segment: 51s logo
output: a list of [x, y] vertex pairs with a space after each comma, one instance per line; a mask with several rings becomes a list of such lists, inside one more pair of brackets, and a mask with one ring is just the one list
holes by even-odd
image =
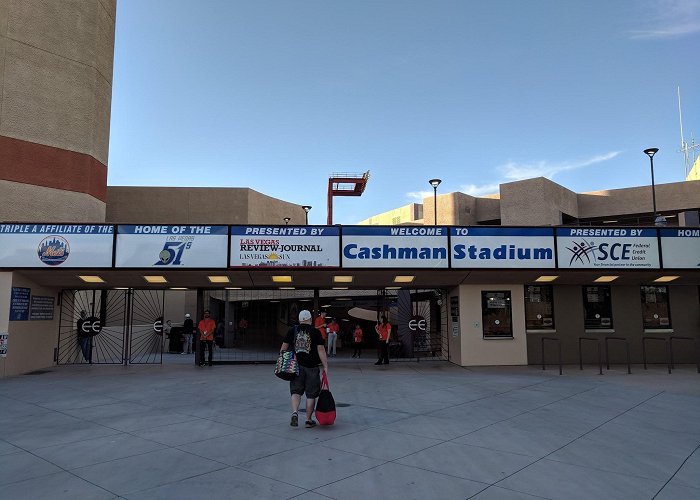
[[181, 265], [181, 261], [184, 251], [191, 248], [193, 241], [166, 241], [163, 248], [159, 253], [159, 261], [155, 262], [154, 265], [172, 265], [174, 266]]

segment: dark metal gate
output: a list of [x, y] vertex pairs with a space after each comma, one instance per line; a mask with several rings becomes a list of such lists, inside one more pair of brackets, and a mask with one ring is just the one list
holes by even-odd
[[56, 364], [157, 364], [162, 363], [164, 290], [130, 290], [62, 290], [58, 340], [55, 358]]

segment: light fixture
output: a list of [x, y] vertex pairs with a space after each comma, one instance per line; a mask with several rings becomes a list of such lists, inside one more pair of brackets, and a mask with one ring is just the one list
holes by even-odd
[[402, 288], [398, 286], [397, 286], [388, 286], [384, 288], [387, 290], [397, 290]]
[[270, 303], [278, 303], [281, 301], [279, 300], [269, 300]]
[[603, 220], [602, 223], [607, 224], [616, 223], [619, 221], [617, 220]]
[[338, 275], [334, 276], [333, 281], [336, 283], [352, 283], [354, 277], [352, 276], [351, 276]]
[[601, 276], [594, 280], [594, 282], [601, 283], [608, 283], [613, 281], [620, 277], [618, 276]]
[[225, 287], [226, 290], [240, 290], [243, 288], [239, 287]]
[[308, 225], [308, 214], [312, 207], [313, 206], [305, 205], [301, 207], [305, 212], [305, 225]]
[[100, 276], [92, 275], [78, 275], [78, 278], [87, 283], [104, 283], [105, 281]]
[[331, 304], [326, 304], [321, 306], [323, 308], [333, 307], [332, 306]]
[[352, 300], [351, 298], [347, 297], [340, 297], [342, 298], [338, 298], [335, 300], [342, 301], [348, 301]]
[[291, 283], [292, 281], [292, 276], [286, 275], [273, 275], [271, 278], [273, 282], [278, 283]]
[[184, 290], [188, 290], [188, 288], [186, 287], [170, 287], [170, 290], [176, 290], [180, 291]]
[[558, 277], [559, 276], [547, 275], [542, 275], [535, 280], [535, 282], [551, 282], [557, 279]]
[[415, 276], [407, 275], [399, 275], [395, 276], [393, 281], [396, 283], [412, 283], [414, 280]]
[[436, 178], [434, 179], [429, 180], [429, 184], [433, 187], [434, 191], [434, 225], [437, 226], [437, 188], [440, 184], [442, 182], [441, 179]]
[[127, 290], [130, 288], [126, 287], [115, 287], [114, 290]]
[[279, 287], [280, 290], [295, 290], [295, 287]]
[[333, 290], [347, 290], [350, 288], [348, 287], [332, 287]]
[[227, 276], [207, 276], [207, 277], [211, 283], [229, 283], [230, 281], [229, 277]]
[[662, 276], [652, 281], [659, 283], [665, 283], [673, 281], [681, 277], [679, 276]]
[[143, 278], [149, 283], [168, 283], [167, 279], [163, 276], [155, 275], [144, 275]]
[[284, 217], [283, 219], [285, 223], [285, 225], [289, 225], [288, 224], [291, 219], [290, 217]]

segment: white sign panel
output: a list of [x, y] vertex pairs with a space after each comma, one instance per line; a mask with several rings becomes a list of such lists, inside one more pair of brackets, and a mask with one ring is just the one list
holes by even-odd
[[358, 227], [344, 227], [342, 237], [342, 267], [347, 268], [448, 268], [448, 232], [446, 227], [427, 227], [421, 226], [389, 227], [356, 226]]
[[683, 268], [696, 269], [700, 268], [700, 228], [677, 228], [671, 229], [661, 229], [661, 241], [663, 265], [664, 268]]
[[553, 229], [545, 228], [463, 228], [458, 227], [450, 229], [452, 255], [451, 268], [555, 268], [554, 234]]
[[339, 229], [335, 227], [303, 226], [233, 226], [231, 230], [231, 246], [230, 267], [298, 267], [302, 268], [339, 267]]
[[113, 226], [109, 225], [9, 224], [0, 224], [0, 267], [9, 268], [89, 268], [112, 267]]
[[656, 269], [660, 268], [660, 262], [656, 229], [614, 228], [589, 228], [557, 228], [556, 232], [557, 238], [558, 268], [619, 268]]
[[225, 268], [228, 248], [228, 226], [173, 225], [118, 225], [115, 267], [134, 268]]

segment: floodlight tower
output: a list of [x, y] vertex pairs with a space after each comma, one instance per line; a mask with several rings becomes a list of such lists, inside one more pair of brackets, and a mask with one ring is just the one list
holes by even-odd
[[333, 196], [361, 196], [365, 188], [370, 174], [369, 170], [361, 174], [353, 173], [334, 173], [329, 177], [328, 186], [328, 193], [327, 202], [328, 206], [327, 225], [333, 225]]

